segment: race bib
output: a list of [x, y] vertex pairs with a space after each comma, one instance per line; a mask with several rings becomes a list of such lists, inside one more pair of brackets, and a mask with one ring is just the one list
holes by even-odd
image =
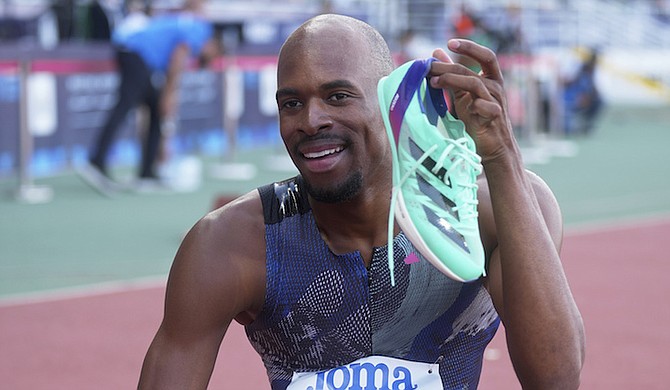
[[439, 369], [439, 365], [426, 363], [416, 362], [381, 356], [372, 356], [357, 360], [347, 365], [320, 372], [294, 373], [292, 380], [287, 390], [408, 390], [412, 389], [419, 390], [443, 390]]

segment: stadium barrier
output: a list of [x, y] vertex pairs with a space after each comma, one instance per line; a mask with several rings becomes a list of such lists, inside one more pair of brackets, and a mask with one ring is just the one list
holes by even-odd
[[[94, 47], [82, 58], [80, 49], [69, 54], [61, 51], [58, 58], [49, 58], [49, 53], [14, 55], [15, 59], [4, 59], [0, 51], [0, 110], [3, 115], [3, 129], [0, 133], [0, 178], [14, 176], [18, 177], [17, 198], [29, 202], [47, 201], [51, 195], [45, 192], [41, 201], [32, 178], [56, 175], [85, 161], [92, 142], [115, 102], [118, 82], [112, 51], [106, 47]], [[207, 155], [226, 156], [224, 162], [233, 162], [237, 149], [279, 143], [274, 97], [276, 64], [276, 57], [249, 57], [221, 58], [205, 69], [197, 69], [194, 65], [181, 79], [179, 118], [176, 125], [178, 130], [170, 140], [175, 154], [195, 153]], [[136, 133], [140, 127], [136, 123], [143, 117], [139, 109], [136, 115], [129, 115], [112, 150], [111, 161], [112, 165], [131, 165], [139, 159], [139, 146]]]

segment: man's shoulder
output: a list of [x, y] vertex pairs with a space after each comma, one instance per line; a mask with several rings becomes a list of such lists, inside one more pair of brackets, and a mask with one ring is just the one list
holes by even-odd
[[265, 230], [261, 202], [257, 191], [251, 191], [208, 213], [195, 224], [185, 238], [183, 246], [190, 256], [199, 258], [206, 263], [224, 264], [233, 265], [241, 262], [248, 265], [253, 264], [264, 264], [264, 244]]
[[[174, 294], [188, 297], [199, 296], [192, 304], [208, 308], [209, 316], [232, 319], [236, 316], [250, 315], [262, 306], [264, 296], [265, 276], [265, 259], [264, 228], [259, 195], [252, 191], [210, 212], [198, 221], [185, 237], [177, 253], [171, 271], [169, 283]], [[229, 300], [234, 294], [237, 299]]]
[[[533, 189], [534, 194], [548, 224], [552, 230], [560, 230], [562, 223], [560, 216], [561, 212], [556, 198], [548, 184], [537, 174], [526, 168], [525, 173]], [[478, 190], [477, 194], [478, 198], [478, 209], [480, 228], [485, 245], [497, 242], [497, 236], [493, 214], [493, 207], [491, 203], [491, 194], [488, 182], [485, 175], [483, 174], [477, 179]]]
[[265, 224], [274, 224], [280, 222], [284, 219], [292, 216], [306, 213], [311, 209], [309, 203], [303, 180], [301, 176], [296, 176], [291, 178], [266, 185], [258, 188], [258, 192], [262, 202]]
[[[529, 180], [534, 190], [541, 192], [539, 198], [546, 196], [553, 199], [553, 194], [549, 186], [543, 178], [536, 173], [528, 169], [525, 169], [525, 173]], [[485, 174], [481, 174], [477, 179], [478, 191], [477, 195], [480, 202], [483, 201], [490, 201], [490, 192], [488, 182]]]
[[252, 224], [258, 220], [262, 221], [262, 207], [260, 195], [256, 189], [243, 195], [233, 198], [227, 197], [226, 201], [219, 203], [216, 208], [208, 213], [200, 222], [215, 227], [225, 228], [237, 224]]
[[[264, 226], [280, 222], [286, 218], [308, 212], [310, 207], [303, 180], [299, 175], [291, 178], [263, 185], [241, 196], [234, 198], [223, 196], [217, 201], [216, 208], [204, 216], [196, 225], [195, 229], [199, 235], [204, 235], [208, 237], [235, 234], [241, 230], [250, 232], [263, 230]], [[231, 233], [231, 229], [236, 231]]]

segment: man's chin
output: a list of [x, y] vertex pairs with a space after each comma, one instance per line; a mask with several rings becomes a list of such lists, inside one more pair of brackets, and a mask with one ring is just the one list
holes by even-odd
[[305, 179], [305, 185], [307, 192], [314, 200], [325, 203], [338, 203], [348, 201], [350, 200], [360, 193], [362, 186], [362, 178], [360, 173], [354, 173], [348, 177], [344, 182], [336, 183], [329, 183], [326, 185], [318, 185]]

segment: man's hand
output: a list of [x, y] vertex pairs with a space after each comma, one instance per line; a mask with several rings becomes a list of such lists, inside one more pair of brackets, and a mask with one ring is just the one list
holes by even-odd
[[506, 154], [509, 148], [514, 148], [514, 139], [512, 126], [509, 120], [502, 73], [495, 53], [489, 49], [471, 41], [458, 39], [448, 41], [448, 48], [457, 54], [469, 57], [480, 65], [482, 71], [477, 73], [460, 64], [454, 64], [444, 50], [438, 49], [433, 52], [433, 56], [439, 60], [432, 65], [430, 82], [433, 87], [452, 90], [454, 95], [457, 116], [466, 124], [466, 129], [476, 142], [478, 154], [482, 157], [484, 163], [498, 158]]

